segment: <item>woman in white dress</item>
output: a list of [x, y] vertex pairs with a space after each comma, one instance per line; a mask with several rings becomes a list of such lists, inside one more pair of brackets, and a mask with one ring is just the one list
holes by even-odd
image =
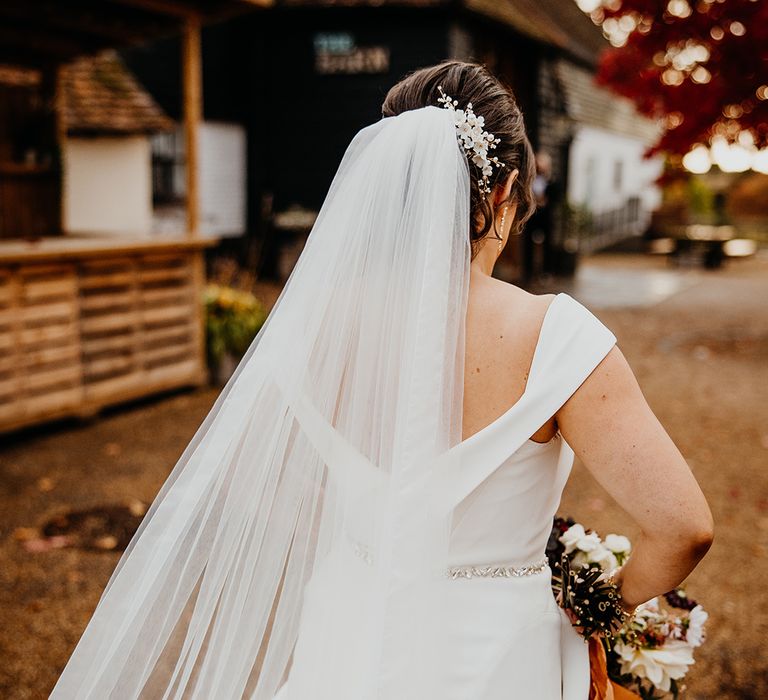
[[[517, 234], [532, 211], [533, 156], [513, 94], [480, 65], [448, 62], [416, 72], [391, 89], [383, 105], [383, 119], [358, 133], [345, 154], [307, 245], [273, 312], [164, 485], [107, 585], [98, 607], [51, 695], [56, 698], [194, 698], [279, 700], [557, 700], [588, 700], [588, 648], [552, 597], [544, 547], [575, 454], [642, 528], [631, 557], [617, 575], [626, 609], [679, 585], [703, 556], [712, 541], [712, 518], [706, 502], [686, 463], [646, 403], [610, 331], [568, 294], [536, 296], [492, 278], [493, 265], [510, 236]], [[283, 139], [290, 160], [290, 138], [276, 123], [273, 137]]]

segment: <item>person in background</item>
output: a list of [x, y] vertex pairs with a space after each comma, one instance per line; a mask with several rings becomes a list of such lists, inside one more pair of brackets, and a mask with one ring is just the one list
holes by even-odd
[[536, 210], [525, 229], [523, 244], [523, 275], [525, 282], [535, 281], [541, 274], [555, 272], [553, 248], [555, 211], [559, 201], [560, 193], [559, 183], [552, 178], [552, 159], [548, 152], [540, 150], [535, 155], [536, 174], [532, 187], [536, 203]]

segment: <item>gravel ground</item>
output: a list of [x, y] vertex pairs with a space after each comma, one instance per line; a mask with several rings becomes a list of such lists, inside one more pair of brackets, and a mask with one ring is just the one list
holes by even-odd
[[[768, 574], [768, 432], [765, 388], [768, 384], [768, 259], [758, 257], [715, 272], [688, 270], [670, 274], [684, 284], [656, 287], [653, 276], [670, 277], [662, 262], [638, 256], [603, 256], [585, 261], [586, 282], [565, 289], [588, 304], [616, 334], [654, 410], [686, 456], [713, 507], [717, 533], [711, 551], [690, 578], [688, 591], [711, 611], [707, 639], [689, 676], [689, 699], [768, 699], [768, 656], [762, 646], [768, 634], [768, 588], [758, 576]], [[31, 553], [22, 544], [29, 531], [67, 510], [135, 501], [150, 502], [212, 404], [219, 390], [209, 388], [172, 394], [108, 411], [88, 423], [65, 422], [3, 437], [0, 449], [0, 670], [0, 697], [14, 700], [46, 697], [79, 637], [120, 554], [67, 548]], [[577, 463], [560, 510], [601, 531], [637, 534], [632, 522]], [[625, 306], [597, 303], [590, 281], [602, 277], [618, 284], [640, 284], [635, 295], [622, 288]]]

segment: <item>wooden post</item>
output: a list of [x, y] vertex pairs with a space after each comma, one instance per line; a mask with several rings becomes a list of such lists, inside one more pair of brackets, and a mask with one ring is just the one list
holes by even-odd
[[[191, 239], [200, 237], [199, 156], [199, 125], [202, 118], [202, 69], [201, 46], [201, 24], [199, 16], [194, 15], [185, 19], [182, 41], [183, 105], [186, 151], [187, 213], [187, 234]], [[205, 286], [205, 264], [204, 251], [200, 249], [191, 254], [192, 287], [195, 300], [196, 359], [200, 369], [199, 384], [205, 384], [208, 380], [206, 353], [206, 340], [204, 311], [202, 297]]]
[[202, 115], [202, 75], [201, 52], [201, 30], [199, 16], [189, 16], [185, 20], [182, 42], [183, 107], [186, 150], [187, 216], [187, 236], [194, 238], [199, 235], [199, 125]]
[[65, 110], [64, 79], [64, 73], [66, 69], [62, 64], [55, 67], [54, 105], [56, 124], [56, 140], [58, 151], [57, 163], [59, 183], [58, 192], [59, 207], [58, 218], [58, 233], [67, 234], [67, 209], [66, 205], [67, 187], [67, 159], [67, 130]]

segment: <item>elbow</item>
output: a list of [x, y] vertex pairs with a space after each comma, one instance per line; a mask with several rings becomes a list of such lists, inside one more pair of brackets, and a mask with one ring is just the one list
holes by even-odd
[[692, 528], [686, 538], [688, 546], [694, 558], [698, 560], [704, 557], [711, 547], [714, 539], [714, 523], [710, 513], [710, 516]]
[[697, 545], [696, 549], [700, 554], [703, 557], [710, 549], [714, 539], [714, 527], [711, 527], [702, 533], [697, 541]]

